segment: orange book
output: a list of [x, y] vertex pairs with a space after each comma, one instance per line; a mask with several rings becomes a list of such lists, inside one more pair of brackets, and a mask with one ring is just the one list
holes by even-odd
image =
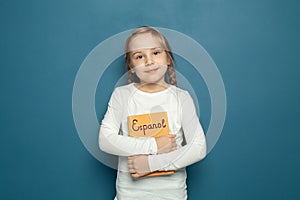
[[[158, 112], [154, 113], [144, 114], [138, 115], [128, 116], [128, 122], [129, 136], [134, 137], [157, 137], [170, 134], [169, 133], [169, 129], [168, 118], [167, 112]], [[153, 176], [166, 175], [173, 174], [175, 170], [171, 170], [169, 171], [156, 171], [151, 173], [145, 176]]]

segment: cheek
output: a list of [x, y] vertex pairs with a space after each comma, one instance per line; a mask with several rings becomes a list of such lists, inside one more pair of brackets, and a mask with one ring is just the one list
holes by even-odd
[[132, 67], [135, 68], [139, 67], [139, 68], [144, 66], [145, 65], [143, 61], [141, 60], [136, 61], [138, 60], [134, 61], [132, 61], [131, 64]]
[[144, 72], [142, 71], [146, 70], [144, 66], [140, 65], [142, 66], [137, 66], [133, 67], [134, 71], [137, 73]]
[[165, 65], [163, 66], [162, 66], [161, 70], [163, 74], [164, 72], [164, 75], [167, 71], [168, 67], [169, 66]]
[[158, 57], [156, 61], [157, 63], [169, 65], [170, 63], [170, 59], [168, 57], [164, 56], [163, 56], [159, 58]]

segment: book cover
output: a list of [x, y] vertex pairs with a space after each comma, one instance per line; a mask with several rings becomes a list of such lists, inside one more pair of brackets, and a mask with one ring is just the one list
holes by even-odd
[[[129, 136], [134, 137], [157, 137], [170, 134], [169, 133], [169, 128], [168, 117], [167, 112], [158, 112], [154, 113], [144, 114], [138, 115], [128, 116], [128, 122]], [[156, 171], [151, 173], [145, 176], [153, 176], [166, 175], [173, 174], [175, 170], [171, 170], [169, 171]]]

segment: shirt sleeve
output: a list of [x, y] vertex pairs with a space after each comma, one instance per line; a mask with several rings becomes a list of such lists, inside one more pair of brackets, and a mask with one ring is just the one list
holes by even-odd
[[199, 161], [205, 157], [206, 153], [206, 142], [204, 133], [198, 117], [196, 113], [194, 104], [192, 99], [190, 95], [186, 93], [188, 95], [184, 95], [181, 108], [181, 124], [184, 135], [186, 141], [186, 145], [174, 151], [165, 154], [149, 155], [148, 158], [149, 166], [151, 171], [155, 171], [174, 170], [180, 169]]
[[124, 136], [119, 134], [121, 126], [122, 121], [123, 111], [127, 107], [123, 105], [125, 100], [120, 91], [116, 89], [113, 93], [109, 102], [107, 111], [102, 122], [100, 126], [99, 137], [99, 146], [101, 150], [107, 153], [120, 156], [128, 156], [140, 154], [157, 154], [157, 147], [156, 142], [154, 138], [135, 138]]

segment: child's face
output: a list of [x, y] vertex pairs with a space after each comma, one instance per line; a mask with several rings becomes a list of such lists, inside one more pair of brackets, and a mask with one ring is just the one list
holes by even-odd
[[165, 74], [167, 70], [167, 67], [170, 63], [170, 59], [165, 50], [161, 46], [159, 42], [149, 33], [144, 33], [146, 34], [141, 34], [136, 36], [132, 38], [129, 45], [130, 57], [130, 65], [140, 80], [141, 83], [150, 83], [165, 84]]

